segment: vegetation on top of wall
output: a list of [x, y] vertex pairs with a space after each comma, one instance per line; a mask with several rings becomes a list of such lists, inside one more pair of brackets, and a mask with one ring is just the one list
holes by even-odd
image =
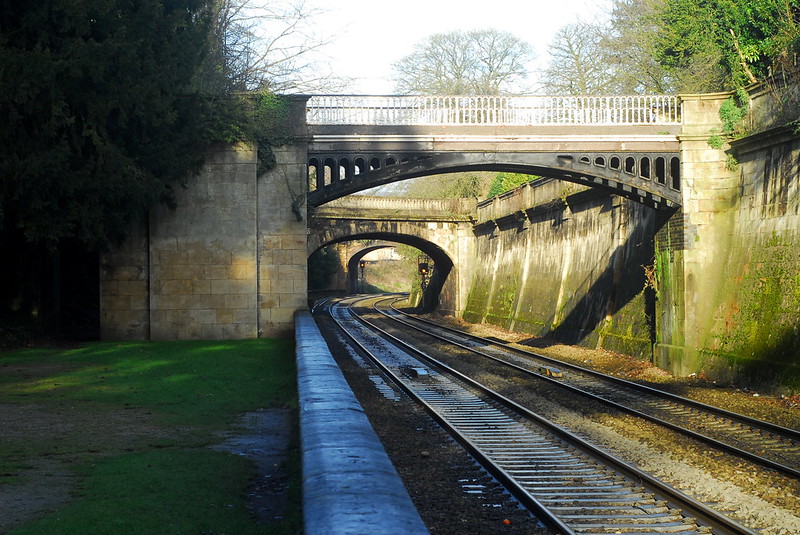
[[401, 190], [402, 196], [433, 199], [440, 198], [474, 198], [478, 199], [484, 197], [493, 175], [487, 172], [460, 172], [437, 175], [429, 175], [404, 181], [397, 189]]
[[209, 143], [218, 142], [230, 143], [243, 142], [255, 143], [258, 150], [258, 175], [271, 169], [277, 164], [271, 147], [284, 145], [292, 141], [291, 126], [287, 124], [289, 105], [287, 98], [264, 90], [255, 92], [239, 93], [215, 97], [209, 96], [205, 99], [204, 116], [205, 137]]
[[465, 198], [488, 199], [514, 189], [539, 177], [523, 173], [497, 172], [463, 172], [421, 177], [405, 181], [402, 194], [405, 196], [423, 198]]
[[514, 189], [528, 182], [535, 180], [538, 176], [521, 173], [498, 172], [495, 176], [490, 185], [486, 198], [488, 199]]
[[[712, 149], [721, 150], [726, 142], [743, 137], [747, 135], [747, 131], [745, 119], [748, 113], [750, 97], [746, 90], [739, 88], [734, 93], [720, 105], [719, 113], [722, 129], [722, 133], [715, 133], [706, 141]], [[738, 167], [738, 160], [734, 155], [729, 153], [726, 157], [726, 161], [725, 165], [726, 169], [733, 171]]]
[[258, 150], [258, 165], [257, 174], [259, 175], [275, 167], [277, 163], [271, 147], [284, 145], [292, 141], [291, 126], [287, 125], [288, 111], [288, 102], [285, 97], [278, 96], [267, 91], [261, 91], [255, 95], [250, 133], [250, 137], [256, 143]]
[[747, 134], [744, 123], [744, 119], [749, 108], [750, 95], [744, 89], [740, 88], [720, 106], [719, 115], [722, 122], [722, 131], [726, 136], [739, 137]]
[[722, 149], [725, 142], [746, 135], [745, 118], [749, 108], [749, 94], [743, 89], [739, 89], [721, 104], [719, 111], [719, 116], [721, 123], [721, 132], [716, 132], [708, 139], [708, 145], [717, 150]]

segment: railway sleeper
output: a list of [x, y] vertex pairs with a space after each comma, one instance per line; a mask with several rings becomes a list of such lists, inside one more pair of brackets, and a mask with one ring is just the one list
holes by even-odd
[[[621, 525], [635, 526], [652, 530], [652, 529], [675, 528], [679, 526], [687, 527], [687, 519], [679, 514], [668, 514], [647, 515], [635, 518], [635, 523], [631, 522], [632, 518], [630, 515], [610, 515], [603, 517], [577, 517], [570, 520], [570, 524], [577, 524], [584, 528], [588, 527], [615, 526], [615, 530]], [[561, 517], [563, 521], [568, 517]], [[693, 521], [690, 525], [696, 525]]]
[[644, 504], [637, 504], [625, 501], [615, 502], [607, 500], [586, 500], [581, 502], [573, 500], [565, 501], [542, 499], [541, 503], [555, 513], [572, 514], [580, 515], [587, 514], [601, 514], [627, 516], [631, 518], [638, 516], [647, 516], [659, 511], [652, 508], [658, 504], [652, 504], [651, 508]]
[[[511, 457], [503, 459], [503, 454], [497, 455], [492, 455], [492, 458], [498, 462], [501, 458], [504, 468], [511, 470], [524, 470], [529, 467], [530, 467], [531, 463], [530, 457], [526, 457], [525, 459], [519, 459], [515, 457]], [[546, 458], [541, 460], [547, 461]]]
[[687, 523], [683, 521], [659, 524], [646, 524], [642, 525], [638, 524], [624, 525], [586, 524], [574, 526], [576, 532], [595, 533], [611, 533], [618, 534], [622, 533], [631, 534], [660, 534], [675, 533], [696, 534], [701, 533], [695, 523]]
[[[629, 522], [632, 515], [621, 515], [605, 514], [589, 515], [585, 514], [575, 515], [565, 514], [559, 516], [562, 520], [577, 523], [595, 523], [602, 522], [603, 524], [614, 523]], [[675, 521], [683, 521], [685, 517], [683, 517], [680, 510], [667, 508], [657, 508], [660, 509], [641, 517], [648, 522], [658, 523], [661, 522], [667, 523]]]
[[588, 466], [596, 466], [591, 463], [570, 461], [561, 461], [555, 460], [553, 461], [540, 461], [530, 464], [529, 468], [511, 469], [516, 474], [534, 474], [543, 471], [551, 470], [560, 468], [565, 469], [569, 468], [574, 469], [581, 469]]
[[621, 533], [642, 535], [647, 534], [654, 534], [658, 535], [669, 534], [697, 534], [702, 533], [696, 524], [688, 524], [684, 522], [661, 525], [639, 525], [617, 526], [609, 526], [602, 524], [591, 524], [575, 526], [576, 533], [589, 533], [600, 534], [604, 533], [617, 534]]
[[529, 493], [539, 495], [547, 495], [551, 493], [563, 496], [568, 493], [577, 493], [581, 492], [592, 493], [608, 493], [629, 491], [635, 488], [626, 482], [624, 482], [592, 486], [578, 483], [573, 485], [550, 485], [542, 484], [538, 486], [522, 482]]
[[563, 474], [543, 475], [520, 476], [518, 479], [523, 482], [529, 482], [534, 485], [536, 481], [541, 481], [541, 484], [547, 484], [553, 487], [555, 482], [559, 485], [567, 486], [572, 485], [604, 484], [607, 482], [616, 482], [620, 480], [616, 479], [609, 479], [607, 474], [597, 474], [583, 475], [579, 477], [565, 478]]
[[[631, 482], [623, 476], [614, 474], [605, 474], [605, 479], [595, 479], [575, 478], [571, 480], [560, 483], [558, 487], [581, 486], [587, 486], [596, 487], [601, 486], [622, 484], [628, 486]], [[551, 483], [548, 488], [554, 488]]]
[[[549, 445], [538, 445], [535, 443], [529, 445], [522, 443], [526, 448], [525, 455], [528, 457], [559, 457], [564, 458], [568, 457], [563, 448]], [[493, 440], [492, 442], [486, 442], [479, 440], [473, 440], [476, 444], [483, 448], [512, 453], [519, 455], [520, 453], [517, 447], [508, 447], [508, 444], [499, 444]]]
[[636, 505], [624, 504], [621, 506], [613, 508], [607, 504], [593, 505], [586, 504], [578, 506], [555, 505], [547, 508], [560, 515], [564, 515], [584, 516], [626, 516], [630, 517], [639, 516], [646, 516], [675, 511], [662, 501], [658, 501], [650, 505]]
[[651, 514], [645, 509], [656, 505], [654, 500], [649, 503], [642, 500], [642, 495], [632, 494], [616, 496], [614, 495], [609, 496], [583, 495], [562, 496], [554, 495], [549, 495], [541, 496], [537, 494], [536, 497], [542, 504], [551, 504], [555, 507], [578, 508], [590, 507], [609, 508], [621, 508], [625, 509], [630, 508], [635, 511], [639, 511], [639, 514]]
[[564, 474], [569, 475], [573, 475], [576, 477], [580, 477], [600, 475], [600, 471], [595, 466], [586, 466], [588, 467], [574, 468], [566, 468], [560, 469], [556, 468], [546, 469], [542, 469], [534, 471], [535, 475], [541, 475], [543, 476]]
[[632, 495], [634, 496], [604, 497], [573, 497], [566, 500], [563, 498], [543, 498], [539, 500], [544, 504], [553, 504], [554, 507], [561, 508], [572, 508], [572, 509], [589, 507], [606, 508], [610, 509], [615, 508], [626, 510], [638, 511], [638, 514], [642, 514], [645, 506], [652, 506], [657, 504], [656, 500], [652, 499], [645, 499], [640, 495]]
[[499, 454], [510, 456], [514, 456], [520, 459], [545, 460], [545, 461], [562, 459], [567, 460], [585, 460], [580, 457], [564, 451], [563, 448], [559, 449], [536, 449], [523, 445], [525, 447], [519, 447], [515, 444], [508, 444], [488, 443], [477, 440], [473, 440], [474, 443], [485, 451], [490, 450]]
[[486, 414], [484, 412], [496, 412], [488, 408], [484, 411], [478, 410], [460, 411], [456, 414], [449, 414], [447, 419], [456, 422], [465, 422], [466, 424], [473, 423], [475, 416], [479, 416], [482, 422], [500, 422], [512, 425], [516, 428], [522, 426], [514, 419], [506, 415]]
[[[538, 458], [526, 453], [524, 454], [512, 450], [510, 451], [494, 450], [483, 448], [483, 451], [491, 456], [496, 461], [511, 464], [520, 465], [524, 467], [529, 466], [534, 462], [539, 460], [546, 461], [550, 460], [554, 456], [542, 456]], [[561, 456], [561, 458], [574, 459], [574, 457], [568, 456]]]
[[534, 494], [538, 497], [549, 497], [549, 496], [566, 498], [571, 494], [595, 494], [613, 492], [619, 492], [632, 491], [632, 488], [628, 486], [623, 486], [608, 487], [598, 487], [594, 488], [590, 487], [567, 487], [569, 488], [558, 487], [557, 489], [551, 488], [536, 490], [526, 487], [526, 490], [532, 494]]

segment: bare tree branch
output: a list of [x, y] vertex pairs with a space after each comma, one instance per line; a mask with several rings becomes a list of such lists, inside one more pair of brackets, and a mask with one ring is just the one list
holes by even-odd
[[599, 26], [580, 21], [562, 27], [556, 34], [549, 48], [550, 60], [543, 76], [543, 89], [546, 93], [560, 95], [579, 95], [606, 94], [613, 90], [613, 76], [604, 52], [600, 45], [603, 30]]
[[413, 53], [394, 64], [396, 86], [399, 93], [447, 94], [451, 95], [472, 94], [496, 94], [513, 92], [527, 76], [527, 63], [534, 57], [530, 45], [508, 33], [496, 30], [477, 30], [469, 32], [456, 31], [446, 34], [436, 34], [417, 44]]
[[332, 76], [326, 67], [318, 63], [315, 53], [332, 41], [312, 35], [309, 25], [310, 18], [320, 14], [321, 10], [308, 7], [303, 0], [274, 0], [265, 5], [255, 6], [251, 0], [217, 0], [210, 52], [199, 84], [203, 90], [215, 93], [225, 93], [236, 91], [266, 89], [276, 93], [291, 92], [312, 92], [323, 88], [328, 91], [344, 83]]

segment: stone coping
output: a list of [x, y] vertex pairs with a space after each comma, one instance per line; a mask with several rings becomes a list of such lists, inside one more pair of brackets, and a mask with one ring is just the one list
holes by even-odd
[[428, 532], [388, 456], [330, 352], [311, 314], [301, 309], [295, 316], [301, 451], [302, 455], [304, 527], [306, 534], [361, 534], [369, 533], [424, 534]]

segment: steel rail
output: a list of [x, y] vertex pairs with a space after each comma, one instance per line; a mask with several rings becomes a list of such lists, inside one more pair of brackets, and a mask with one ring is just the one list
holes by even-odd
[[711, 527], [718, 533], [755, 535], [756, 532], [721, 514], [695, 499], [677, 490], [649, 474], [634, 467], [597, 448], [587, 441], [576, 436], [543, 417], [477, 382], [398, 338], [366, 319], [354, 313], [353, 317], [373, 331], [396, 346], [428, 362], [435, 367], [455, 377], [474, 388], [481, 391], [498, 403], [510, 408], [555, 435], [591, 456], [602, 460], [602, 462], [622, 474], [630, 480], [642, 482], [645, 487], [677, 507], [690, 512], [690, 516]]
[[[519, 371], [536, 377], [578, 394], [595, 400], [622, 411], [663, 426], [702, 442], [788, 476], [800, 479], [800, 470], [737, 447], [714, 438], [627, 406], [590, 392], [504, 360], [453, 340], [422, 329], [407, 322], [387, 315], [392, 319], [428, 335], [447, 342]], [[412, 316], [393, 307], [394, 311], [417, 321], [479, 341], [485, 344], [497, 346], [525, 356], [532, 356], [563, 368], [584, 373], [601, 380], [608, 381], [663, 398], [671, 402], [682, 404], [746, 425], [769, 432], [790, 440], [800, 440], [800, 435], [797, 431], [698, 402], [650, 387], [625, 380], [529, 351], [467, 333]]]
[[358, 351], [368, 358], [395, 384], [412, 399], [424, 408], [427, 413], [455, 439], [490, 473], [525, 507], [535, 515], [544, 524], [549, 528], [557, 530], [564, 535], [576, 535], [573, 530], [527, 491], [503, 469], [498, 466], [476, 446], [473, 442], [469, 440], [445, 419], [428, 403], [415, 394], [412, 390], [377, 357], [354, 336], [331, 312], [331, 316], [343, 334], [348, 338]]
[[[398, 309], [392, 304], [392, 310], [415, 321], [428, 324], [440, 329], [451, 332], [484, 343], [504, 348], [516, 353], [535, 357], [577, 371], [591, 375], [667, 399], [719, 414], [763, 430], [783, 435], [790, 439], [800, 440], [800, 430], [793, 429], [710, 405], [652, 387], [609, 375], [571, 363], [559, 360], [528, 350], [516, 347], [510, 343], [485, 338], [457, 329], [439, 324], [413, 315]], [[396, 297], [390, 299], [397, 301]]]

